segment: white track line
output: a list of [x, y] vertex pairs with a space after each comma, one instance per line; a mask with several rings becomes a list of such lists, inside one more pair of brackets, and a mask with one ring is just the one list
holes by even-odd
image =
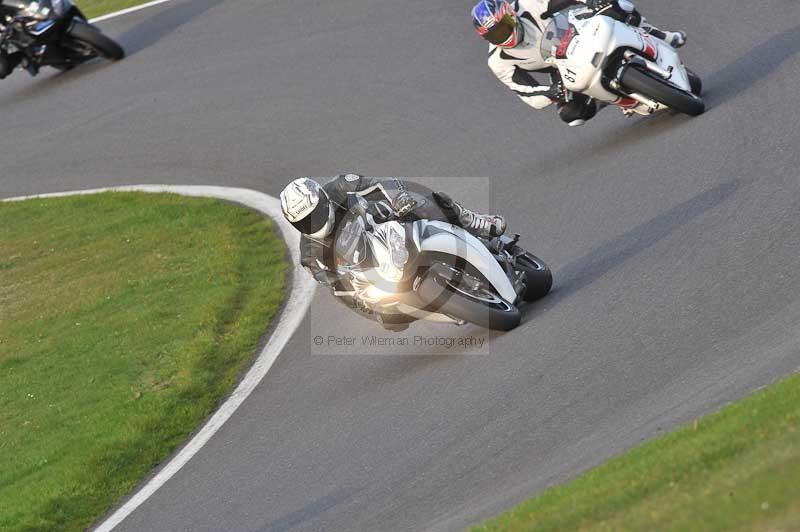
[[289, 249], [295, 267], [291, 289], [271, 336], [253, 365], [233, 393], [219, 408], [197, 434], [153, 477], [129, 499], [96, 528], [95, 532], [107, 532], [112, 530], [180, 470], [210, 439], [241, 405], [265, 376], [300, 324], [310, 305], [315, 284], [299, 265], [299, 235], [283, 217], [278, 199], [252, 190], [236, 188], [209, 186], [186, 186], [142, 185], [48, 194], [6, 199], [1, 201], [17, 201], [35, 198], [60, 197], [114, 191], [137, 191], [155, 193], [174, 193], [186, 196], [209, 197], [232, 201], [257, 210], [272, 218], [279, 228]]
[[171, 1], [172, 0], [155, 0], [153, 1], [136, 6], [107, 14], [89, 20], [89, 22], [94, 23], [99, 22], [141, 10], [147, 8]]

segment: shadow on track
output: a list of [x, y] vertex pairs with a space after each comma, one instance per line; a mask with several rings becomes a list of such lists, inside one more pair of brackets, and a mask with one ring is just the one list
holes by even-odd
[[[578, 167], [595, 167], [597, 158], [609, 156], [629, 150], [640, 143], [665, 135], [679, 127], [688, 125], [694, 118], [668, 112], [660, 112], [653, 115], [633, 118], [634, 123], [626, 126], [616, 123], [596, 140], [584, 141], [575, 141], [578, 143], [566, 143], [557, 151], [539, 160], [539, 167], [538, 172], [544, 176], [565, 169], [565, 161]], [[617, 110], [610, 108], [603, 111], [611, 113]], [[580, 158], [575, 156], [581, 154]]]
[[353, 490], [340, 489], [328, 495], [318, 499], [310, 503], [303, 508], [293, 512], [265, 525], [264, 527], [258, 528], [259, 532], [284, 532], [293, 528], [302, 523], [307, 522], [318, 517], [325, 512], [338, 505], [348, 501], [363, 489]]
[[750, 50], [747, 54], [717, 71], [707, 76], [706, 91], [704, 97], [709, 105], [721, 104], [734, 97], [778, 69], [785, 61], [800, 52], [800, 24], [774, 36]]
[[[543, 300], [551, 307], [601, 278], [616, 267], [654, 245], [694, 219], [730, 199], [741, 187], [743, 183], [737, 179], [717, 186], [696, 196], [595, 249], [586, 255], [566, 265], [554, 273], [554, 290]], [[533, 319], [539, 312], [534, 310], [523, 314], [523, 324]]]
[[142, 21], [119, 36], [118, 40], [123, 46], [129, 56], [134, 54], [154, 44], [169, 34], [173, 33], [176, 29], [224, 1], [225, 0], [193, 0], [172, 6]]
[[[111, 68], [115, 64], [101, 59], [95, 59], [87, 63], [78, 66], [71, 70], [60, 72], [48, 69], [38, 76], [30, 83], [12, 92], [3, 92], [0, 101], [0, 108], [4, 105], [15, 105], [41, 97], [68, 85], [84, 76], [105, 68]], [[22, 76], [29, 75], [22, 71], [18, 71], [13, 75]]]

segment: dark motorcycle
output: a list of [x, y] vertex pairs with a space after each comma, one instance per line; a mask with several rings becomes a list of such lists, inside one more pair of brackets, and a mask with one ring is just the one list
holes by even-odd
[[97, 56], [114, 61], [122, 59], [125, 53], [122, 47], [90, 23], [77, 6], [70, 0], [1, 0], [0, 9], [0, 78], [6, 77], [19, 64], [32, 75], [37, 75], [41, 66], [51, 66], [60, 70], [68, 70]]

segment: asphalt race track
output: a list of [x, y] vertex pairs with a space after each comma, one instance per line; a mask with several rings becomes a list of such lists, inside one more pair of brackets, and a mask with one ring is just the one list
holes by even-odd
[[[667, 29], [685, 29], [691, 37], [681, 56], [705, 81], [709, 112], [695, 119], [669, 115], [629, 120], [610, 108], [582, 129], [567, 129], [551, 110], [534, 113], [495, 80], [485, 65], [486, 47], [470, 28], [467, 3], [377, 0], [178, 0], [101, 24], [131, 55], [119, 64], [96, 62], [64, 74], [48, 71], [34, 80], [21, 72], [0, 84], [0, 197], [139, 183], [232, 185], [276, 194], [291, 177], [353, 171], [374, 175], [491, 177], [491, 202], [523, 236], [523, 243], [552, 264], [557, 282], [551, 297], [527, 309], [523, 325], [511, 333], [493, 336], [477, 356], [396, 356], [376, 347], [373, 356], [320, 356], [311, 339], [334, 326], [338, 335], [384, 334], [378, 326], [346, 316], [328, 294], [318, 290], [313, 314], [251, 397], [191, 462], [117, 528], [128, 531], [456, 530], [480, 521], [552, 483], [559, 482], [627, 448], [768, 383], [800, 366], [800, 114], [796, 96], [800, 78], [800, 4], [794, 0], [679, 2], [640, 1], [647, 18]], [[480, 203], [482, 180], [464, 180], [452, 194]], [[483, 335], [479, 329], [421, 326], [419, 331], [456, 337]], [[425, 352], [446, 355], [453, 350], [434, 347]]]

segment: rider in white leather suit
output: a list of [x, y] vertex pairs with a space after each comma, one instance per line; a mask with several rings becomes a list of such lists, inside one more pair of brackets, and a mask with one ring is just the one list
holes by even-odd
[[[555, 103], [561, 118], [571, 126], [581, 125], [594, 116], [598, 110], [595, 102], [584, 95], [575, 94], [569, 102], [564, 99], [564, 92], [558, 71], [545, 63], [540, 51], [542, 33], [552, 13], [573, 5], [581, 5], [587, 8], [639, 27], [676, 48], [686, 43], [685, 32], [667, 32], [659, 30], [647, 22], [628, 0], [480, 0], [472, 10], [473, 25], [478, 33], [490, 42], [488, 65], [497, 77], [526, 103], [537, 110]], [[541, 82], [533, 77], [532, 72], [548, 76], [548, 82]]]

